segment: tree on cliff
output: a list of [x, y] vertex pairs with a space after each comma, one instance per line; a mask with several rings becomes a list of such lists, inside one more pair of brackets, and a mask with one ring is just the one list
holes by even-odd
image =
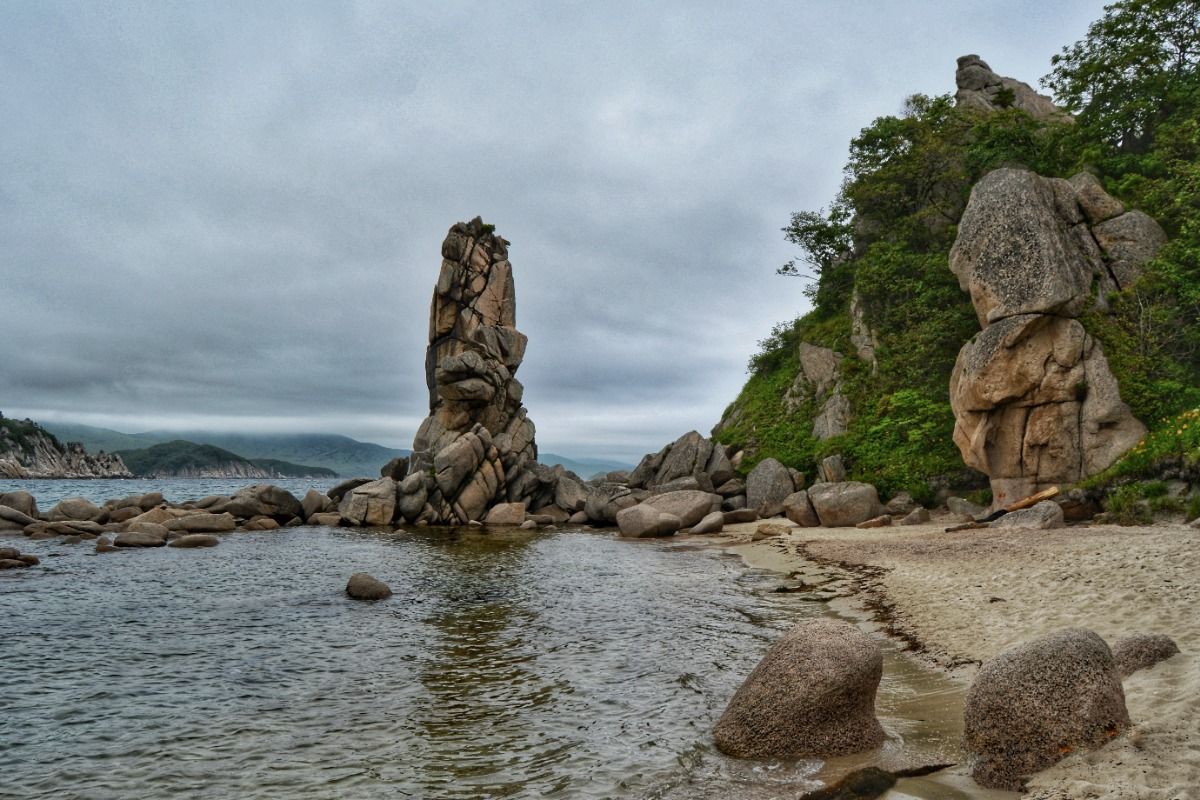
[[1090, 25], [1086, 38], [1064, 49], [1050, 61], [1054, 69], [1041, 82], [1055, 92], [1058, 102], [1077, 114], [1080, 124], [1102, 140], [1116, 145], [1124, 152], [1146, 152], [1153, 140], [1156, 126], [1184, 104], [1195, 104], [1197, 88], [1197, 66], [1200, 61], [1200, 0], [1125, 0], [1106, 7], [1104, 17]]

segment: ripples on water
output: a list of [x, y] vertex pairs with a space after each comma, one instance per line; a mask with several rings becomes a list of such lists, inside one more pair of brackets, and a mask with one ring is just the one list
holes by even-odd
[[[489, 534], [436, 532], [390, 533], [303, 527], [284, 533], [234, 533], [212, 550], [163, 549], [95, 555], [90, 547], [41, 540], [20, 545], [43, 558], [43, 567], [0, 576], [0, 664], [0, 797], [366, 798], [637, 797], [689, 796], [688, 785], [703, 786], [707, 797], [778, 783], [810, 788], [811, 763], [773, 770], [725, 759], [711, 749], [710, 730], [726, 701], [780, 631], [814, 610], [790, 596], [762, 591], [778, 582], [717, 553], [660, 542], [631, 542], [587, 532]], [[342, 592], [350, 572], [365, 570], [390, 583], [396, 596], [375, 605], [350, 601]]]

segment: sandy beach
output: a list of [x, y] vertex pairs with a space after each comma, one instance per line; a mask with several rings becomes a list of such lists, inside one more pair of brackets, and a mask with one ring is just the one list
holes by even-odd
[[[1031, 779], [1029, 797], [1038, 800], [1190, 800], [1200, 797], [1200, 661], [1195, 654], [1200, 644], [1199, 529], [1165, 523], [1146, 527], [1076, 526], [1050, 531], [991, 529], [944, 533], [951, 519], [936, 519], [929, 525], [872, 529], [793, 528], [787, 535], [749, 541], [758, 523], [728, 527], [725, 541], [751, 565], [791, 574], [812, 568], [812, 562], [848, 571], [854, 578], [838, 584], [840, 596], [829, 603], [831, 609], [882, 635], [888, 635], [965, 686], [985, 660], [1014, 645], [1062, 627], [1086, 627], [1110, 641], [1127, 633], [1164, 633], [1175, 639], [1183, 653], [1128, 678], [1124, 685], [1133, 727], [1102, 750], [1072, 756]], [[961, 788], [961, 775], [947, 778]]]

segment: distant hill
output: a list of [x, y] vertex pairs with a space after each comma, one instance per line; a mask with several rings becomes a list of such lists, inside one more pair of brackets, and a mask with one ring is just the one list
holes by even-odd
[[553, 453], [541, 453], [538, 458], [539, 462], [548, 466], [561, 465], [566, 469], [575, 473], [585, 480], [590, 478], [599, 473], [605, 473], [613, 471], [632, 470], [635, 465], [602, 459], [573, 459]]
[[117, 452], [130, 470], [139, 477], [215, 477], [280, 478], [303, 477], [307, 478], [336, 477], [334, 471], [321, 467], [313, 467], [269, 459], [248, 459], [218, 447], [181, 440], [174, 440], [142, 449], [124, 450]]
[[92, 426], [64, 423], [49, 423], [45, 428], [64, 441], [80, 441], [89, 449], [111, 452], [149, 448], [155, 445], [178, 440], [215, 446], [249, 460], [272, 459], [296, 465], [307, 465], [326, 468], [343, 477], [377, 476], [381, 467], [393, 458], [408, 455], [410, 451], [385, 447], [377, 444], [361, 442], [345, 436], [329, 434], [255, 434], [215, 433], [199, 431], [154, 431], [132, 434]]

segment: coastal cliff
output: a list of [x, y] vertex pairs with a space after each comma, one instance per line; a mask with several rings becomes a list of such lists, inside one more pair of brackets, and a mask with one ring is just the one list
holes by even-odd
[[133, 476], [119, 455], [102, 452], [89, 454], [79, 442], [64, 444], [32, 420], [11, 420], [0, 415], [0, 477], [21, 479], [38, 478], [128, 478]]
[[875, 484], [885, 496], [904, 491], [925, 504], [965, 491], [999, 504], [1050, 485], [1070, 485], [1106, 471], [1151, 431], [1200, 404], [1200, 247], [1195, 220], [1194, 107], [1165, 99], [1153, 131], [1138, 121], [1138, 137], [1114, 138], [1111, 126], [1123, 123], [1120, 106], [1097, 108], [1071, 90], [1072, 60], [1064, 58], [1043, 83], [1059, 90], [1058, 104], [1018, 80], [997, 75], [977, 54], [959, 58], [955, 96], [911, 96], [900, 116], [878, 118], [852, 141], [843, 189], [827, 209], [794, 213], [784, 234], [803, 254], [778, 272], [801, 280], [812, 310], [773, 329], [750, 360], [748, 381], [712, 431], [744, 473], [770, 457], [810, 475], [827, 456], [841, 454], [850, 478]]

